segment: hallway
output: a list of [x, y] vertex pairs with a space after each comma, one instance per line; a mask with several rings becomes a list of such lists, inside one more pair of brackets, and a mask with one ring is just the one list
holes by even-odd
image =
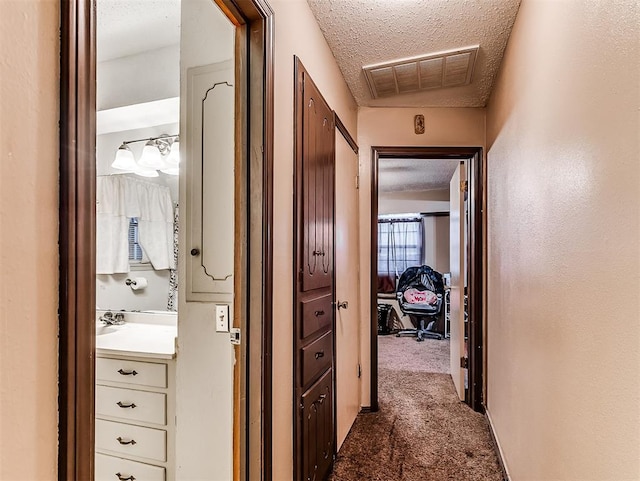
[[449, 373], [449, 349], [447, 341], [429, 340], [419, 344], [409, 337], [379, 336], [379, 411], [375, 413], [359, 414], [337, 457], [331, 481], [396, 481], [440, 481], [449, 479], [459, 481], [502, 481], [502, 476], [487, 424], [483, 417], [458, 400]]

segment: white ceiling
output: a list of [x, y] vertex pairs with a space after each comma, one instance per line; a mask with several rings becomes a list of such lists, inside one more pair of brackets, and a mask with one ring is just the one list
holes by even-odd
[[459, 164], [459, 160], [423, 159], [394, 159], [385, 158], [379, 159], [378, 172], [378, 185], [379, 193], [432, 190], [449, 188], [450, 182], [456, 168]]
[[[307, 0], [350, 88], [359, 106], [426, 107], [485, 107], [521, 0]], [[446, 88], [417, 93], [411, 93], [373, 100], [361, 68], [367, 65], [472, 46], [480, 46], [471, 85]]]
[[97, 54], [99, 62], [179, 44], [180, 38], [180, 0], [97, 0]]

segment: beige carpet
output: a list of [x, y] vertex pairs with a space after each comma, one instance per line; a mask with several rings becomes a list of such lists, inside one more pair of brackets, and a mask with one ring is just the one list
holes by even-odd
[[419, 343], [411, 338], [397, 338], [393, 336], [379, 336], [379, 411], [358, 416], [338, 455], [330, 481], [502, 481], [502, 476], [484, 416], [474, 412], [457, 398], [449, 372], [448, 341], [429, 340]]

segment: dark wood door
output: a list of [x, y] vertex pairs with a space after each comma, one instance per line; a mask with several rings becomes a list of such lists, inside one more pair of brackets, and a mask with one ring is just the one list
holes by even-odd
[[334, 192], [335, 130], [333, 113], [298, 59], [296, 57], [296, 115], [295, 222], [296, 236], [295, 251], [296, 275], [294, 337], [294, 389], [295, 395], [294, 432], [295, 481], [320, 481], [326, 478], [331, 468], [335, 452], [334, 367], [334, 242]]

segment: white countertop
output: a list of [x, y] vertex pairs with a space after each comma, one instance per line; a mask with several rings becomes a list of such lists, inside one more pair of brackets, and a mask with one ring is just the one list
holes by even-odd
[[100, 321], [96, 325], [96, 354], [101, 355], [120, 355], [138, 357], [145, 357], [165, 359], [172, 359], [176, 356], [175, 341], [177, 334], [177, 329], [175, 325], [134, 322], [127, 322], [122, 325], [104, 326]]

